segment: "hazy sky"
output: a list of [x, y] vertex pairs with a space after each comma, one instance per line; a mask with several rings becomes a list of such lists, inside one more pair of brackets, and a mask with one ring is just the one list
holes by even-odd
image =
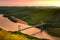
[[0, 0], [0, 6], [56, 6], [60, 7], [60, 0]]

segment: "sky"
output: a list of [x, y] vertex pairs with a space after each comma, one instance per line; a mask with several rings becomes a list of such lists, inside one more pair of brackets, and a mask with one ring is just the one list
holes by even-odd
[[0, 6], [55, 6], [60, 7], [60, 0], [0, 0]]

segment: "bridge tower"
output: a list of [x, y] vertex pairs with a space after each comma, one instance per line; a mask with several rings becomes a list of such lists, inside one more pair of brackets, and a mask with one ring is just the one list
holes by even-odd
[[20, 32], [21, 28], [20, 27], [22, 26], [18, 25], [18, 32]]

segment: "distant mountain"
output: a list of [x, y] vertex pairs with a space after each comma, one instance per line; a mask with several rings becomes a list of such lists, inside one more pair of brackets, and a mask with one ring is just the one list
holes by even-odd
[[0, 8], [4, 8], [11, 7], [31, 7], [42, 8], [58, 8], [60, 7], [52, 6], [0, 6]]
[[35, 6], [38, 8], [57, 8], [59, 7], [53, 6]]

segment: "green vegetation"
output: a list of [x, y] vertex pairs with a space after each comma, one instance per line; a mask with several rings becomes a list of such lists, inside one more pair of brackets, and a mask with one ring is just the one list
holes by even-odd
[[[51, 24], [46, 24], [45, 28], [46, 27], [51, 29], [47, 29], [46, 31], [50, 34], [54, 36], [60, 37], [60, 32], [59, 31], [60, 29], [53, 29], [56, 28], [60, 28], [60, 8], [47, 8], [33, 7], [0, 7], [0, 13], [4, 14], [4, 17], [6, 17], [10, 19], [11, 21], [16, 22], [16, 20], [12, 19], [11, 16], [13, 16], [17, 18], [21, 19], [29, 23], [29, 25], [34, 25], [39, 24], [41, 20], [45, 20], [43, 21], [47, 23], [53, 23]], [[13, 38], [15, 35], [12, 37]], [[9, 34], [10, 34], [10, 33], [9, 32]], [[12, 33], [12, 35], [13, 35], [13, 34]], [[17, 35], [17, 34], [16, 33], [16, 35]], [[20, 35], [20, 34], [19, 33], [19, 35]], [[28, 38], [29, 38], [29, 37], [28, 36]], [[34, 38], [34, 40], [35, 40], [35, 39]]]
[[0, 40], [29, 40], [29, 39], [22, 35], [19, 36], [19, 34], [13, 34], [6, 32], [8, 31], [1, 30], [0, 33]]
[[[46, 28], [47, 27], [54, 27], [52, 28], [57, 27], [59, 27], [60, 29], [60, 17], [59, 19], [60, 15], [60, 8], [46, 8], [34, 7], [0, 7], [0, 13], [4, 14], [4, 17], [6, 17], [10, 19], [11, 21], [16, 22], [15, 20], [10, 17], [13, 16], [17, 18], [21, 19], [27, 22], [29, 23], [27, 24], [34, 25], [39, 24], [41, 20], [45, 20], [43, 21], [47, 23], [53, 23], [51, 24], [47, 24]], [[57, 24], [54, 24], [55, 23]]]
[[13, 32], [2, 30], [0, 30], [0, 40], [48, 40], [46, 39], [40, 39], [33, 37], [30, 36], [19, 32]]
[[[44, 22], [49, 23], [53, 23], [51, 24], [46, 24], [45, 28], [46, 27], [49, 28], [45, 30], [51, 35], [58, 37], [60, 37], [60, 8], [42, 8], [38, 7], [40, 8], [36, 7], [0, 7], [0, 13], [5, 15], [3, 16], [6, 17], [10, 19], [11, 21], [15, 22], [17, 21], [11, 18], [11, 16], [13, 16], [17, 18], [21, 19], [27, 22], [31, 25], [35, 25], [40, 23], [41, 20], [44, 20]], [[8, 32], [4, 30], [0, 29], [0, 40], [47, 40], [45, 39], [40, 39], [33, 37], [30, 36], [19, 32]], [[55, 23], [56, 23], [56, 24], [55, 25]]]
[[46, 29], [49, 34], [53, 36], [60, 37], [60, 28], [48, 28], [50, 29]]

